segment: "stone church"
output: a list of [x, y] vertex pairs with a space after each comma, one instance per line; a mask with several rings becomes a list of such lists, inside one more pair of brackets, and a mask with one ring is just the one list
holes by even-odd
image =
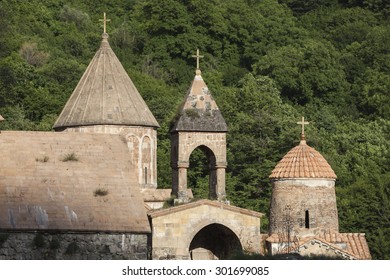
[[[159, 125], [125, 70], [109, 45], [108, 34], [104, 31], [101, 44], [54, 125], [54, 132], [12, 131], [0, 131], [0, 259], [227, 259], [242, 251], [259, 254], [297, 253], [303, 255], [321, 254], [349, 259], [371, 259], [364, 233], [339, 233], [335, 188], [336, 175], [323, 157], [306, 143], [303, 132], [301, 143], [287, 154], [274, 169], [270, 177], [273, 182], [269, 232], [260, 233], [261, 213], [230, 205], [225, 187], [227, 125], [201, 74], [199, 67], [199, 51], [196, 56], [197, 64], [195, 75], [171, 132], [172, 189], [157, 189], [157, 131]], [[204, 151], [210, 162], [209, 199], [193, 201], [192, 192], [187, 187], [187, 173], [190, 155], [197, 147]], [[163, 203], [172, 197], [176, 197], [174, 206], [165, 208]]]

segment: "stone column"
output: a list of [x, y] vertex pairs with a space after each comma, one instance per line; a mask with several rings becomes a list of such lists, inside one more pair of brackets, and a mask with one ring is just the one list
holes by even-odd
[[216, 200], [217, 198], [218, 189], [217, 184], [218, 186], [217, 180], [218, 182], [217, 175], [217, 170], [215, 166], [212, 166], [208, 169], [210, 170], [209, 183], [209, 199], [212, 200]]
[[218, 162], [215, 167], [216, 177], [217, 180], [216, 185], [217, 200], [221, 202], [228, 203], [227, 199], [226, 198], [225, 177], [225, 173], [227, 165], [227, 163], [225, 162]]
[[189, 166], [189, 162], [178, 162], [176, 166], [177, 167], [172, 168], [174, 169], [173, 176], [173, 190], [172, 194], [176, 196], [177, 197], [177, 201], [181, 203], [188, 202], [187, 183], [187, 170]]

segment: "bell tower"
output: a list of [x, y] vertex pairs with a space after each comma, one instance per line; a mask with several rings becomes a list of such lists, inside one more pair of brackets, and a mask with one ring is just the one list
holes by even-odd
[[226, 141], [227, 125], [201, 74], [199, 67], [199, 59], [203, 57], [199, 55], [199, 50], [197, 50], [197, 54], [193, 56], [197, 61], [197, 67], [194, 79], [188, 91], [177, 118], [171, 130], [171, 160], [173, 185], [172, 188], [172, 194], [176, 196], [179, 201], [184, 202], [188, 202], [187, 185], [187, 171], [189, 167], [189, 161], [191, 153], [197, 148], [200, 148], [208, 158], [210, 163], [209, 198], [221, 201], [226, 201], [225, 180], [225, 170], [227, 166], [226, 155]]

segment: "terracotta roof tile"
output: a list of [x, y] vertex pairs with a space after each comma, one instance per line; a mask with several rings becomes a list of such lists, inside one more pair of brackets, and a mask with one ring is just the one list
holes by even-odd
[[[292, 251], [297, 250], [302, 246], [315, 239], [333, 246], [337, 248], [337, 249], [350, 255], [354, 258], [364, 260], [371, 259], [371, 255], [369, 249], [364, 233], [343, 233], [329, 232], [314, 236], [310, 236], [302, 238], [295, 242], [294, 241], [288, 251]], [[277, 234], [272, 234], [265, 240], [268, 242], [273, 243], [288, 242], [285, 236], [281, 236]], [[346, 243], [346, 248], [342, 249], [338, 243]], [[287, 247], [284, 251], [287, 252]]]
[[307, 145], [305, 140], [301, 140], [300, 144], [289, 151], [279, 162], [273, 170], [269, 178], [273, 179], [290, 178], [325, 178], [336, 179], [337, 177], [333, 170], [323, 156], [313, 148]]

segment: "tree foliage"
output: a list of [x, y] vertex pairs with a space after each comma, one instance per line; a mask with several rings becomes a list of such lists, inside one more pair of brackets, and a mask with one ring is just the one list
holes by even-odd
[[[0, 113], [5, 119], [0, 125], [0, 129], [33, 130], [50, 130], [55, 120], [99, 45], [102, 24], [99, 20], [105, 11], [111, 20], [107, 27], [111, 45], [161, 126], [158, 135], [158, 183], [160, 187], [171, 187], [169, 126], [194, 76], [195, 63], [191, 55], [199, 48], [204, 57], [201, 63], [202, 74], [228, 124], [228, 165], [226, 180], [228, 198], [232, 204], [267, 213], [271, 189], [268, 177], [278, 160], [299, 141], [299, 127], [293, 124], [303, 115], [311, 122], [307, 129], [308, 143], [322, 153], [338, 175], [337, 194], [341, 230], [349, 232], [365, 232], [374, 258], [390, 259], [389, 205], [390, 189], [389, 177], [390, 93], [390, 38], [389, 5], [386, 1], [370, 0], [361, 1], [243, 0], [163, 0], [111, 0], [93, 1], [37, 0], [25, 1], [1, 0], [0, 5]], [[192, 170], [188, 176], [197, 196], [207, 196], [208, 179], [206, 157], [199, 150], [191, 156]]]

